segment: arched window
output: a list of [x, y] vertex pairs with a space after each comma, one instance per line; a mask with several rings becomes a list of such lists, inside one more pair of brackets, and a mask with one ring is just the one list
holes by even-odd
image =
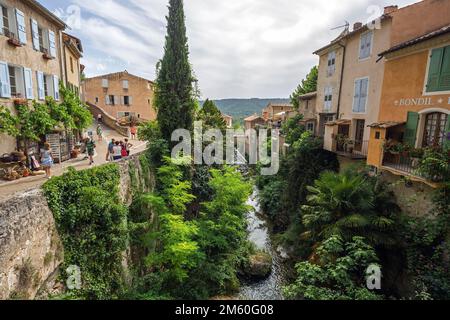
[[434, 112], [435, 113], [430, 113], [426, 115], [425, 128], [424, 134], [423, 147], [431, 147], [442, 146], [444, 141], [445, 136], [445, 132], [448, 115], [444, 113]]

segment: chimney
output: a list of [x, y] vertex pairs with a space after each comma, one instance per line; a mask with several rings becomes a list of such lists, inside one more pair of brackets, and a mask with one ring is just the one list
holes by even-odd
[[398, 10], [398, 5], [390, 5], [392, 6], [388, 6], [384, 7], [384, 15], [388, 15]]
[[358, 22], [354, 23], [353, 27], [353, 31], [355, 31], [361, 28], [363, 25], [361, 22]]

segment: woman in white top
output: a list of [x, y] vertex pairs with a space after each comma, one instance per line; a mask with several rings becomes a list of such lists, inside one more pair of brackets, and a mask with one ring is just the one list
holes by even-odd
[[120, 141], [116, 141], [114, 146], [113, 147], [113, 159], [114, 161], [119, 160], [122, 158], [122, 147], [119, 142]]

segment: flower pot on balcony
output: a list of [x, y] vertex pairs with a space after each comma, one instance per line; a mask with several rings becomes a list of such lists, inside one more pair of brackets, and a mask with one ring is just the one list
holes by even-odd
[[50, 53], [44, 52], [43, 57], [45, 60], [51, 60], [55, 58], [53, 57], [49, 54]]
[[9, 36], [9, 39], [7, 40], [8, 44], [14, 47], [22, 47], [23, 44], [21, 43], [19, 39], [15, 38], [11, 33]]
[[26, 105], [28, 101], [26, 100], [28, 99], [21, 98], [17, 98], [15, 99], [14, 100], [14, 105], [17, 106]]

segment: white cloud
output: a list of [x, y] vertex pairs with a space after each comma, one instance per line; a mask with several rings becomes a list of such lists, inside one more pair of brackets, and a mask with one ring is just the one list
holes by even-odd
[[[330, 30], [346, 21], [367, 21], [372, 15], [367, 10], [372, 4], [381, 7], [392, 4], [387, 0], [343, 0], [337, 1], [317, 0], [189, 0], [185, 2], [186, 19], [192, 63], [200, 84], [201, 91], [205, 97], [219, 98], [228, 97], [287, 97], [309, 70], [319, 60], [311, 53], [337, 36], [341, 30]], [[84, 43], [88, 76], [99, 72], [100, 64], [108, 73], [125, 69], [142, 76], [153, 78], [156, 62], [162, 57], [163, 51], [168, 0], [104, 0], [100, 1], [88, 0], [72, 0], [73, 3], [81, 7], [82, 21], [82, 29], [76, 31]], [[415, 0], [397, 0], [396, 4], [403, 6]], [[114, 61], [104, 61], [108, 56]]]

